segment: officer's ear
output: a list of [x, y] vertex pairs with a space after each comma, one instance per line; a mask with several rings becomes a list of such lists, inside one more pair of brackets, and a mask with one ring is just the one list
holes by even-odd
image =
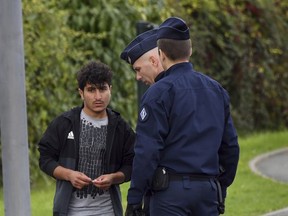
[[151, 55], [149, 59], [149, 61], [150, 61], [152, 65], [157, 67], [159, 63], [159, 58], [155, 56]]

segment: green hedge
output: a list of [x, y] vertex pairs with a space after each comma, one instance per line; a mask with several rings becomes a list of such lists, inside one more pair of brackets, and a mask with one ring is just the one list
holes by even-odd
[[24, 41], [28, 119], [28, 126], [32, 180], [41, 177], [38, 166], [38, 160], [37, 143], [50, 121], [60, 113], [80, 103], [76, 87], [75, 75], [77, 70], [85, 63], [92, 59], [100, 60], [110, 66], [114, 72], [114, 76], [111, 107], [119, 111], [135, 128], [137, 115], [137, 100], [135, 76], [130, 66], [120, 59], [119, 55], [125, 46], [136, 36], [136, 21], [143, 20], [158, 24], [170, 16], [179, 16], [186, 20], [191, 30], [193, 46], [193, 53], [191, 60], [195, 69], [209, 75], [219, 81], [230, 93], [232, 113], [236, 127], [241, 134], [253, 131], [272, 130], [278, 130], [288, 126], [288, 75], [286, 71], [288, 67], [287, 37], [288, 17], [287, 13], [288, 3], [284, 1], [273, 0], [269, 1], [263, 0], [230, 1], [222, 0], [213, 1], [207, 0], [163, 0], [139, 1], [133, 0], [89, 1], [67, 0], [60, 1], [30, 0], [23, 0]]

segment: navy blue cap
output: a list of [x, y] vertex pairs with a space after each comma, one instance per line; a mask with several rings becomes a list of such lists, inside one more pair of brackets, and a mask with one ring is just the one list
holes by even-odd
[[190, 34], [189, 29], [185, 22], [185, 21], [180, 18], [176, 17], [171, 17], [167, 19], [159, 26], [159, 28], [157, 34], [157, 40], [160, 39], [168, 39], [181, 40], [185, 40], [190, 39]]
[[154, 48], [157, 47], [157, 30], [159, 29], [153, 29], [151, 30], [150, 30], [138, 35], [133, 41], [129, 43], [127, 47], [123, 50], [120, 56], [121, 58], [122, 59], [126, 61], [130, 64], [133, 65], [135, 61], [145, 53]]

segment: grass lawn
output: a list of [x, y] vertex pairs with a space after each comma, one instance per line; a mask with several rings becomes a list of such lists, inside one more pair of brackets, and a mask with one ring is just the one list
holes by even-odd
[[[228, 196], [226, 200], [226, 213], [223, 215], [230, 216], [259, 216], [268, 212], [286, 207], [288, 207], [288, 184], [281, 183], [270, 180], [257, 175], [251, 172], [249, 165], [250, 160], [259, 155], [267, 152], [286, 147], [288, 146], [288, 131], [283, 132], [267, 133], [252, 135], [248, 137], [239, 139], [241, 153], [238, 170], [234, 183], [228, 190]], [[48, 184], [39, 184], [31, 188], [31, 208], [32, 216], [52, 216], [52, 205], [55, 185], [52, 181]], [[122, 185], [123, 206], [126, 207], [126, 196], [129, 183], [127, 183]], [[0, 215], [4, 215], [3, 193], [1, 189], [0, 200]], [[287, 172], [287, 170], [283, 170], [283, 172]]]

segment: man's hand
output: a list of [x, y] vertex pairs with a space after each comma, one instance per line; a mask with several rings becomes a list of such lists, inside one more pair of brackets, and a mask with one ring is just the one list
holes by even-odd
[[107, 174], [102, 175], [93, 180], [92, 181], [93, 185], [99, 188], [104, 190], [108, 190], [111, 186], [111, 185], [115, 184], [119, 184], [125, 181], [125, 176], [123, 172], [119, 171], [118, 172]]
[[111, 186], [113, 183], [113, 178], [111, 174], [105, 174], [107, 175], [102, 175], [92, 181], [93, 185], [99, 188], [104, 190], [108, 190]]
[[128, 204], [126, 209], [125, 216], [145, 216], [145, 214], [143, 210], [142, 209], [142, 204], [136, 204], [130, 205]]
[[53, 175], [56, 179], [70, 181], [73, 186], [74, 187], [78, 189], [82, 189], [83, 187], [88, 185], [92, 183], [92, 179], [85, 175], [84, 173], [76, 171], [60, 166], [56, 167], [53, 173]]
[[82, 189], [83, 187], [88, 185], [93, 182], [92, 181], [91, 178], [90, 178], [83, 173], [76, 171], [72, 171], [68, 177], [69, 180], [73, 186], [74, 187], [78, 189]]

